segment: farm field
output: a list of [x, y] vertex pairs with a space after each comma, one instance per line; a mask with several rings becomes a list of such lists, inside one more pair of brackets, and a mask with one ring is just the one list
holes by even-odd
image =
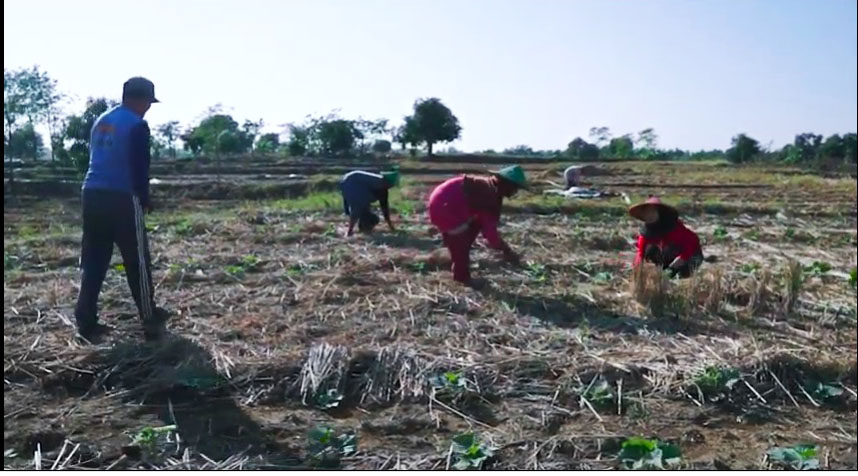
[[[273, 162], [247, 167], [184, 166], [169, 161], [154, 167], [156, 210], [148, 219], [157, 302], [177, 312], [166, 341], [145, 345], [117, 251], [100, 299], [101, 320], [115, 328], [102, 345], [84, 345], [75, 338], [72, 312], [79, 284], [80, 209], [72, 174], [67, 171], [19, 171], [16, 196], [4, 195], [4, 468], [255, 468], [442, 469], [471, 464], [490, 469], [604, 469], [621, 467], [621, 443], [634, 436], [657, 440], [681, 449], [680, 468], [756, 469], [778, 466], [767, 451], [802, 444], [816, 445], [819, 467], [857, 470], [856, 345], [856, 178], [823, 177], [784, 167], [736, 167], [718, 163], [607, 162], [610, 175], [592, 179], [597, 188], [627, 194], [633, 202], [655, 193], [679, 208], [686, 223], [701, 235], [705, 254], [718, 256], [690, 280], [666, 282], [650, 269], [633, 276], [631, 266], [637, 229], [620, 198], [577, 201], [541, 194], [559, 180], [565, 163], [544, 161], [523, 164], [535, 187], [504, 204], [501, 233], [523, 256], [522, 266], [507, 265], [482, 246], [473, 255], [474, 275], [488, 279], [487, 287], [477, 291], [452, 283], [446, 251], [425, 218], [424, 202], [432, 186], [458, 171], [484, 171], [486, 164], [440, 158], [430, 163], [403, 161], [404, 184], [390, 197], [398, 233], [379, 227], [374, 235], [345, 238], [342, 205], [335, 188], [338, 175], [357, 166], [385, 166], [386, 162]], [[451, 444], [471, 432], [476, 437], [470, 452]]]

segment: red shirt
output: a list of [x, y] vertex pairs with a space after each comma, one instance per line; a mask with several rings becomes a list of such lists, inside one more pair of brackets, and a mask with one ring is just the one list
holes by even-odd
[[659, 238], [649, 239], [641, 235], [639, 235], [637, 253], [635, 259], [635, 265], [639, 264], [643, 261], [645, 250], [648, 245], [653, 244], [662, 249], [669, 247], [675, 248], [680, 251], [678, 257], [688, 262], [694, 255], [702, 253], [700, 242], [698, 236], [684, 225], [680, 220], [677, 220], [677, 225], [669, 232]]

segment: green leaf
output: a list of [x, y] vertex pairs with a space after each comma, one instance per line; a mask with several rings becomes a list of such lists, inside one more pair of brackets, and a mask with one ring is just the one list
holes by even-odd
[[333, 432], [333, 429], [326, 427], [317, 427], [312, 429], [309, 433], [309, 439], [313, 442], [317, 442], [326, 445], [330, 443]]
[[818, 447], [814, 445], [797, 445], [793, 447], [793, 448], [802, 460], [808, 460], [817, 457]]
[[454, 445], [453, 450], [458, 453], [465, 453], [472, 447], [476, 444], [476, 437], [474, 433], [470, 432], [457, 435], [453, 439], [453, 443]]
[[664, 462], [670, 465], [676, 464], [680, 462], [681, 457], [681, 453], [680, 448], [676, 445], [668, 443], [659, 443], [659, 448], [662, 453], [662, 458]]
[[124, 264], [120, 263], [119, 263], [115, 265], [114, 268], [117, 272], [125, 272], [125, 268]]

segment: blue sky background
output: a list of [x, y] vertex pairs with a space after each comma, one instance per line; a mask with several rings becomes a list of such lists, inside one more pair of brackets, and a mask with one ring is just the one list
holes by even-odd
[[57, 79], [62, 89], [77, 96], [76, 108], [88, 96], [119, 96], [122, 82], [133, 74], [152, 78], [163, 103], [154, 107], [148, 118], [153, 125], [173, 119], [188, 123], [217, 102], [229, 107], [237, 118], [263, 118], [270, 127], [338, 109], [345, 117], [388, 118], [398, 124], [418, 97], [439, 96], [463, 123], [463, 138], [452, 145], [464, 150], [499, 149], [523, 143], [535, 148], [561, 149], [576, 136], [586, 137], [590, 126], [607, 125], [617, 135], [654, 126], [664, 148], [726, 148], [735, 133], [744, 132], [778, 148], [798, 133], [810, 131], [827, 134], [857, 130], [856, 0], [410, 0], [204, 1], [5, 0], [4, 5], [4, 67], [39, 65]]

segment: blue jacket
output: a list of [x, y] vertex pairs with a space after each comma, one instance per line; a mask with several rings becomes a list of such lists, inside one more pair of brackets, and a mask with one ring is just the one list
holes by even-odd
[[147, 122], [129, 108], [120, 105], [107, 111], [96, 120], [91, 132], [89, 168], [83, 183], [83, 189], [95, 189], [127, 192], [137, 197], [144, 208], [149, 206], [150, 132]]
[[385, 218], [389, 220], [388, 186], [382, 175], [357, 170], [345, 174], [339, 184], [344, 203], [344, 212], [355, 219], [360, 218], [364, 213], [369, 212], [373, 202], [378, 201]]

